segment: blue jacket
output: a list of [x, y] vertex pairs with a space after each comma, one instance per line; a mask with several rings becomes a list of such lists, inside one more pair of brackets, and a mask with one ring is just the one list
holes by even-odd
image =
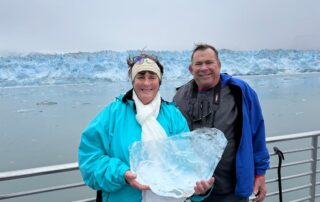
[[222, 85], [229, 85], [237, 87], [241, 89], [242, 105], [242, 129], [241, 133], [242, 135], [236, 156], [236, 184], [235, 193], [240, 196], [247, 197], [252, 194], [253, 190], [255, 175], [264, 175], [269, 167], [269, 154], [266, 146], [266, 142], [265, 127], [262, 112], [258, 98], [256, 93], [247, 83], [242, 80], [232, 77], [226, 74], [221, 74], [221, 81]]
[[[129, 146], [135, 141], [141, 141], [141, 127], [135, 117], [136, 113], [134, 103], [132, 99], [132, 89], [124, 96], [120, 96], [113, 102], [109, 105], [94, 118], [84, 131], [82, 135], [79, 147], [78, 158], [79, 167], [85, 184], [96, 190], [102, 190], [103, 201], [127, 202], [129, 201], [136, 202], [141, 201], [141, 191], [132, 187], [126, 183], [124, 176], [125, 171], [130, 170], [129, 155]], [[160, 110], [157, 119], [168, 135], [169, 136], [189, 131], [187, 123], [184, 117], [174, 104], [162, 101]]]
[[[249, 197], [253, 191], [254, 181], [256, 175], [263, 175], [269, 167], [269, 154], [266, 145], [265, 127], [261, 109], [257, 95], [253, 89], [244, 81], [230, 76], [226, 74], [220, 74], [220, 79], [222, 87], [226, 85], [230, 86], [231, 92], [234, 96], [239, 113], [236, 124], [242, 127], [236, 127], [236, 134], [240, 134], [239, 141], [239, 145], [236, 154], [236, 181], [235, 194], [242, 197]], [[179, 89], [174, 99], [187, 117], [189, 117], [188, 104], [185, 100], [185, 96], [189, 96], [193, 93], [194, 89], [193, 85], [195, 81], [192, 81]]]

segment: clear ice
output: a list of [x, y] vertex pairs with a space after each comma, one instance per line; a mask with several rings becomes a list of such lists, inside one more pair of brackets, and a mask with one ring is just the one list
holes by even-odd
[[172, 136], [164, 139], [141, 142], [134, 142], [129, 149], [130, 151], [130, 163], [131, 171], [137, 174], [137, 181], [142, 184], [149, 185], [152, 191], [157, 195], [177, 198], [188, 197], [194, 193], [194, 187], [199, 180], [208, 180], [212, 175], [218, 163], [227, 144], [227, 141], [224, 135], [220, 130], [213, 128], [202, 128], [194, 130], [194, 131]]

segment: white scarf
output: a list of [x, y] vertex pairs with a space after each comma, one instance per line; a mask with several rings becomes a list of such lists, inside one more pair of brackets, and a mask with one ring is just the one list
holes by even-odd
[[159, 91], [158, 92], [155, 97], [149, 104], [145, 105], [141, 102], [141, 101], [137, 96], [134, 90], [133, 91], [133, 99], [135, 103], [136, 107], [137, 115], [136, 113], [136, 118], [139, 124], [141, 125], [142, 129], [142, 142], [148, 141], [149, 140], [162, 139], [167, 137], [166, 133], [162, 127], [156, 119], [159, 113], [161, 103], [161, 99]]
[[[133, 99], [135, 103], [137, 112], [136, 116], [137, 122], [141, 125], [142, 131], [141, 138], [142, 136], [142, 142], [145, 142], [149, 140], [162, 139], [168, 137], [165, 131], [156, 119], [159, 113], [161, 105], [161, 99], [159, 91], [158, 92], [153, 100], [149, 104], [145, 105], [143, 104], [136, 94], [133, 89]], [[147, 190], [142, 192], [142, 202], [161, 202], [165, 201], [172, 202], [181, 202], [185, 199], [179, 199], [168, 197], [159, 196], [155, 194], [151, 191]]]

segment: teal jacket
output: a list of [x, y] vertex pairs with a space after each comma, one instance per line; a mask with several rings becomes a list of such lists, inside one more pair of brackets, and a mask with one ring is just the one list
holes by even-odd
[[[118, 202], [141, 202], [141, 191], [132, 187], [126, 183], [124, 176], [125, 171], [130, 170], [129, 155], [129, 146], [135, 141], [141, 141], [141, 127], [135, 117], [136, 113], [134, 103], [132, 99], [132, 89], [124, 96], [120, 96], [97, 115], [90, 123], [84, 131], [82, 135], [78, 153], [78, 161], [80, 170], [85, 184], [96, 190], [102, 190], [102, 195], [103, 201]], [[168, 136], [170, 136], [189, 131], [187, 123], [184, 117], [174, 104], [162, 100], [160, 110], [157, 119], [166, 132]]]

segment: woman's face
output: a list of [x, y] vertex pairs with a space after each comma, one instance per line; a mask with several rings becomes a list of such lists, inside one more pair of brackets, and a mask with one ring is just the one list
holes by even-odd
[[141, 101], [145, 105], [151, 102], [155, 97], [158, 92], [160, 85], [160, 80], [156, 74], [152, 72], [146, 71], [142, 71], [144, 72], [139, 72], [135, 77], [133, 83], [133, 87], [138, 97]]

